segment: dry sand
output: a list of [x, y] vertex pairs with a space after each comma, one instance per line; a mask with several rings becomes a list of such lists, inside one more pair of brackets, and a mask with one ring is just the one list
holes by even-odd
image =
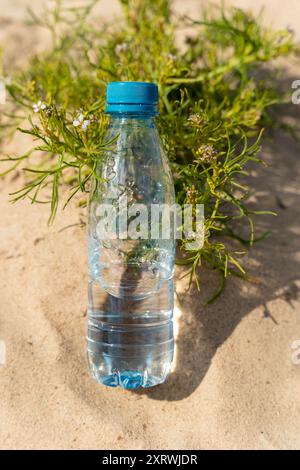
[[[255, 172], [252, 183], [257, 189], [255, 204], [278, 212], [278, 218], [266, 217], [260, 221], [260, 229], [273, 229], [272, 238], [257, 245], [252, 251], [251, 271], [258, 276], [258, 284], [246, 285], [236, 280], [229, 283], [224, 295], [210, 307], [203, 308], [203, 296], [194, 291], [186, 294], [182, 283], [177, 283], [180, 311], [176, 369], [164, 385], [139, 394], [99, 386], [89, 377], [85, 354], [86, 306], [86, 246], [85, 231], [77, 225], [84, 214], [72, 207], [59, 214], [53, 228], [47, 229], [48, 208], [23, 202], [13, 205], [8, 204], [8, 194], [21, 183], [9, 177], [1, 181], [0, 198], [0, 260], [0, 339], [7, 344], [7, 364], [0, 366], [0, 448], [22, 449], [86, 449], [90, 448], [107, 449], [277, 449], [300, 448], [300, 367], [291, 363], [292, 343], [300, 337], [300, 249], [299, 245], [300, 225], [299, 185], [300, 175], [300, 146], [279, 132], [273, 142], [265, 144], [263, 157], [273, 165]], [[1, 37], [11, 49], [18, 47], [20, 55], [30, 47], [41, 48], [45, 40], [40, 31], [28, 32], [21, 24], [26, 2], [22, 0], [1, 0]], [[258, 9], [264, 3], [267, 21], [283, 26], [289, 23], [297, 29], [300, 24], [299, 0], [239, 1], [234, 4]], [[300, 68], [286, 70], [285, 84], [289, 87], [292, 80], [300, 77]], [[118, 10], [115, 2], [105, 2], [101, 9], [104, 15]], [[185, 1], [183, 7], [193, 13], [201, 2]], [[210, 291], [213, 278], [209, 277], [202, 291]], [[22, 141], [14, 143], [14, 150], [21, 151]], [[38, 6], [42, 2], [30, 0], [31, 6]], [[299, 110], [292, 106], [289, 112], [300, 114]]]

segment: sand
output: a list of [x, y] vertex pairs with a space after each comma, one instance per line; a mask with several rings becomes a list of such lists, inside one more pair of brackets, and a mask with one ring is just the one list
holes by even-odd
[[[273, 141], [265, 143], [263, 157], [272, 167], [257, 169], [252, 176], [252, 184], [257, 190], [254, 201], [258, 206], [277, 211], [279, 216], [262, 218], [259, 223], [260, 229], [272, 229], [272, 238], [253, 247], [248, 264], [251, 273], [256, 274], [257, 282], [249, 285], [236, 280], [229, 282], [225, 294], [211, 306], [203, 307], [204, 299], [211, 290], [214, 277], [208, 274], [201, 295], [194, 290], [187, 293], [183, 282], [176, 282], [177, 294], [176, 322], [179, 327], [175, 370], [164, 385], [139, 393], [101, 387], [89, 377], [85, 355], [86, 311], [86, 245], [85, 230], [79, 227], [85, 213], [72, 206], [63, 213], [59, 212], [55, 225], [47, 228], [48, 208], [24, 201], [14, 205], [8, 204], [8, 193], [19, 187], [20, 181], [9, 176], [1, 180], [0, 193], [0, 300], [0, 341], [6, 341], [7, 363], [0, 366], [0, 449], [293, 449], [300, 448], [300, 366], [292, 363], [292, 343], [300, 338], [300, 207], [299, 203], [300, 145], [280, 132]], [[25, 0], [1, 0], [1, 38], [12, 51], [20, 41], [18, 60], [22, 60], [23, 52], [31, 48], [42, 48], [47, 40], [40, 30], [29, 32], [21, 23], [25, 13]], [[266, 20], [278, 26], [292, 25], [296, 30], [300, 23], [299, 1], [239, 1], [233, 3], [258, 10], [264, 3]], [[288, 67], [284, 81], [288, 89], [293, 79], [300, 78], [300, 66]], [[105, 1], [100, 10], [108, 16], [118, 11], [117, 3]], [[201, 2], [187, 1], [177, 8], [194, 13]], [[13, 144], [14, 151], [21, 151], [23, 142], [19, 140]], [[299, 108], [291, 106], [288, 113], [299, 114]], [[31, 7], [38, 6], [41, 2], [31, 1]]]

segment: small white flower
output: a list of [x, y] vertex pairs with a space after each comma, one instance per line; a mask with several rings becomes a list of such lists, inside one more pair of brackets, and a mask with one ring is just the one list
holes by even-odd
[[92, 120], [93, 122], [93, 118], [92, 114], [89, 118], [90, 119], [85, 119], [85, 117], [81, 109], [76, 112], [78, 113], [76, 117], [73, 121], [73, 126], [75, 127], [79, 127], [80, 125], [82, 129], [85, 133], [86, 132], [88, 127], [91, 123]]
[[82, 130], [85, 131], [87, 130], [87, 128], [90, 124], [90, 120], [84, 120], [83, 124], [82, 125]]
[[128, 45], [125, 43], [120, 43], [122, 44], [117, 44], [115, 48], [115, 53], [118, 55], [122, 53], [127, 51], [128, 49]]
[[73, 126], [76, 127], [80, 126], [83, 123], [84, 119], [84, 115], [81, 113], [80, 113], [73, 122]]
[[38, 103], [34, 103], [33, 105], [33, 109], [35, 113], [40, 112], [38, 111], [45, 110], [47, 107], [45, 103], [44, 103], [40, 100], [39, 99]]

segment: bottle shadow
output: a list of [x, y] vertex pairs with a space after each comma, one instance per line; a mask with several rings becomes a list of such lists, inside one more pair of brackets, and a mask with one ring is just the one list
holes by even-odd
[[153, 399], [161, 400], [176, 401], [186, 398], [200, 385], [208, 370], [216, 351], [230, 336], [242, 319], [253, 311], [257, 306], [262, 306], [262, 316], [276, 325], [278, 321], [271, 314], [268, 308], [268, 302], [277, 298], [282, 298], [289, 303], [298, 298], [300, 289], [295, 282], [300, 279], [300, 259], [294, 255], [299, 249], [299, 228], [300, 212], [299, 197], [300, 163], [299, 156], [300, 146], [290, 137], [282, 133], [277, 133], [273, 142], [268, 141], [264, 143], [264, 159], [272, 166], [251, 171], [248, 183], [254, 191], [251, 203], [256, 209], [277, 211], [278, 216], [257, 216], [256, 221], [257, 235], [270, 230], [271, 234], [269, 238], [254, 245], [246, 259], [247, 272], [255, 278], [255, 282], [246, 282], [234, 277], [230, 278], [224, 292], [213, 304], [205, 306], [205, 300], [212, 294], [212, 285], [216, 286], [217, 274], [211, 271], [200, 271], [203, 278], [200, 293], [194, 285], [189, 291], [186, 287], [187, 282], [179, 279], [182, 273], [178, 272], [175, 282], [177, 295], [177, 305], [181, 315], [174, 320], [180, 330], [176, 343], [175, 368], [165, 383], [156, 387], [135, 391], [134, 393], [145, 394]]

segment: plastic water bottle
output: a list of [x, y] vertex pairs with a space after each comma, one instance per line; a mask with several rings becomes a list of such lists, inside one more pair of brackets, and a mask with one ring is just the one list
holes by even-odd
[[[121, 386], [126, 389], [155, 386], [165, 380], [171, 368], [174, 347], [173, 330], [173, 275], [175, 251], [175, 236], [151, 238], [152, 230], [161, 225], [161, 219], [151, 220], [151, 208], [158, 204], [171, 205], [175, 202], [173, 181], [167, 158], [164, 154], [154, 119], [157, 114], [158, 102], [158, 89], [155, 84], [140, 82], [113, 82], [108, 85], [106, 111], [111, 117], [106, 139], [109, 148], [99, 162], [91, 193], [89, 208], [89, 280], [88, 313], [88, 357], [92, 376], [100, 383], [110, 386]], [[147, 236], [139, 232], [142, 211], [149, 228]], [[134, 212], [136, 205], [144, 210]], [[103, 227], [106, 219], [106, 225], [103, 236]], [[106, 228], [111, 222], [112, 227]]]

